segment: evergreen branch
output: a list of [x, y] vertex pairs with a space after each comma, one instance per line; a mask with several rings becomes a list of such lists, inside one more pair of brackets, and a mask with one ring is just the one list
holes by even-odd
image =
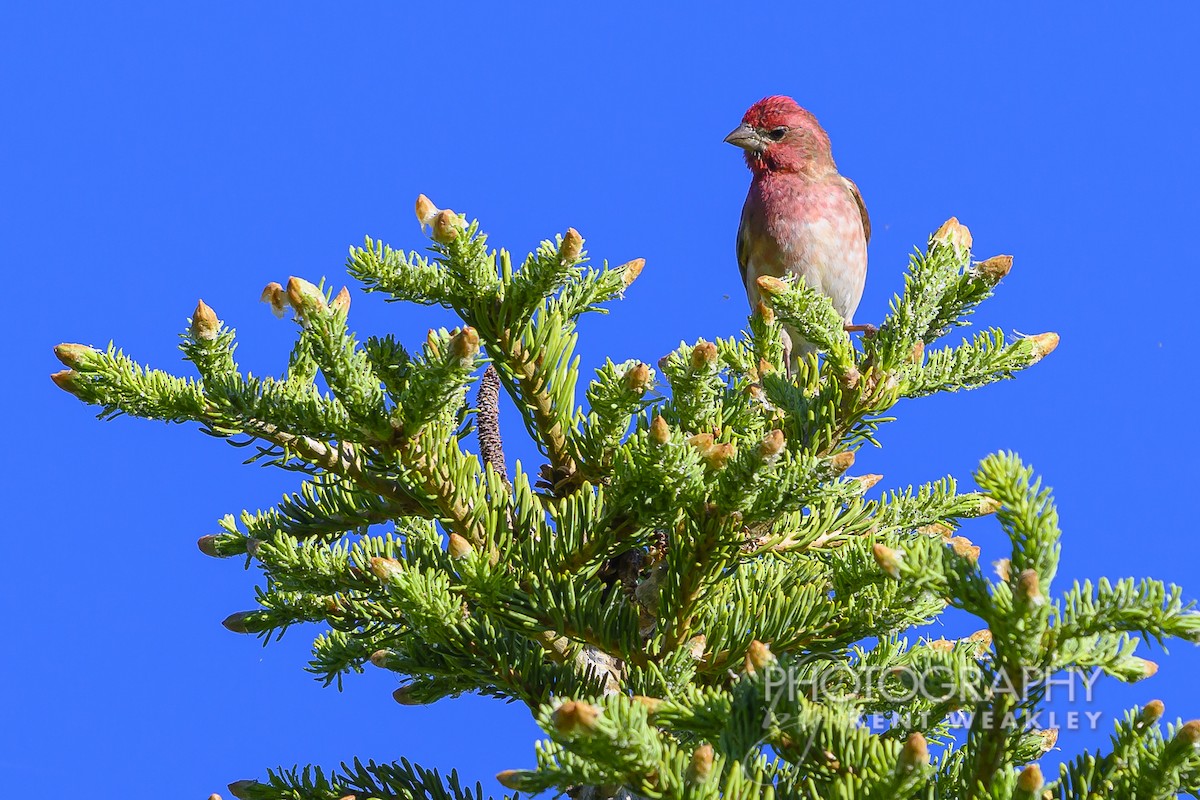
[[[343, 800], [347, 795], [386, 800], [485, 800], [481, 784], [464, 788], [456, 770], [444, 779], [436, 769], [428, 770], [413, 764], [406, 759], [390, 764], [364, 763], [356, 758], [351, 764], [343, 763], [340, 771], [328, 775], [318, 767], [311, 767], [269, 770], [266, 783], [254, 781], [239, 781], [230, 785], [230, 792], [240, 800]], [[506, 800], [517, 800], [513, 794]]]

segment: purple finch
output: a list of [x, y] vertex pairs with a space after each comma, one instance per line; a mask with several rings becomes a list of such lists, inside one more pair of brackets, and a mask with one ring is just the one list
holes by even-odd
[[[745, 114], [741, 123], [724, 141], [742, 148], [753, 177], [743, 209], [737, 239], [737, 259], [752, 310], [759, 306], [758, 277], [796, 277], [828, 297], [849, 328], [864, 289], [870, 223], [863, 200], [854, 182], [840, 175], [832, 158], [829, 138], [814, 116], [787, 96], [772, 96], [755, 103]], [[814, 348], [785, 327], [784, 334], [785, 359], [792, 373], [799, 358]]]

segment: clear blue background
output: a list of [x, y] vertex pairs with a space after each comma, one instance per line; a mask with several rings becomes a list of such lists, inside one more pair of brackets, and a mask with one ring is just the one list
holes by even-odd
[[[985, 11], [948, 3], [835, 11], [799, 4], [737, 5], [706, 13], [684, 4], [606, 3], [602, 11], [538, 3], [502, 12], [460, 3], [204, 3], [8, 3], [0, 14], [2, 255], [9, 286], [3, 324], [6, 358], [5, 558], [0, 763], [9, 796], [201, 797], [276, 764], [407, 757], [494, 785], [495, 771], [532, 765], [535, 729], [523, 708], [472, 698], [404, 709], [389, 699], [396, 677], [376, 669], [327, 691], [302, 670], [312, 629], [266, 649], [219, 626], [227, 613], [251, 607], [254, 573], [200, 555], [192, 542], [226, 512], [272, 505], [293, 477], [238, 465], [244, 453], [188, 430], [125, 418], [106, 425], [49, 382], [54, 342], [117, 343], [150, 365], [181, 370], [176, 338], [200, 295], [239, 331], [241, 364], [259, 373], [281, 370], [295, 329], [257, 302], [261, 286], [292, 274], [342, 281], [346, 248], [370, 233], [403, 248], [423, 246], [410, 209], [417, 192], [483, 220], [495, 243], [521, 252], [573, 224], [597, 259], [647, 258], [647, 268], [626, 300], [583, 327], [584, 368], [608, 356], [654, 361], [683, 340], [735, 334], [746, 315], [732, 241], [748, 177], [737, 151], [720, 141], [750, 103], [769, 93], [792, 94], [827, 126], [841, 170], [859, 183], [874, 220], [870, 274], [858, 321], [881, 319], [912, 247], [952, 213], [973, 228], [978, 257], [1012, 252], [1016, 268], [976, 321], [1026, 333], [1060, 331], [1060, 350], [1017, 380], [965, 394], [907, 403], [859, 465], [897, 487], [950, 473], [966, 480], [983, 454], [1015, 448], [1056, 487], [1065, 534], [1060, 589], [1076, 577], [1151, 575], [1200, 591], [1193, 537], [1198, 436], [1188, 418], [1195, 402], [1196, 54], [1197, 6], [1183, 3], [1126, 11], [1114, 3]], [[1155, 679], [1132, 687], [1104, 681], [1093, 706], [1108, 713], [1099, 732], [1063, 732], [1064, 753], [1103, 744], [1119, 709], [1160, 696], [1171, 716], [1200, 717], [1197, 649], [1177, 642]], [[412, 343], [448, 316], [356, 294], [351, 320], [363, 334], [393, 330]], [[970, 528], [989, 562], [1006, 554], [993, 522]], [[509, 454], [532, 460], [511, 413], [506, 415]]]

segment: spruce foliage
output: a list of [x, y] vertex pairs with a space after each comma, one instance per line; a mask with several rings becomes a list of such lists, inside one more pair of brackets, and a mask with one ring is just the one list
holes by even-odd
[[[1008, 452], [985, 457], [974, 477], [980, 492], [961, 492], [951, 476], [866, 497], [880, 476], [853, 474], [854, 453], [877, 438], [897, 400], [978, 387], [1014, 376], [1054, 350], [1055, 333], [1011, 339], [995, 328], [958, 343], [938, 346], [1007, 275], [1010, 257], [972, 262], [968, 230], [952, 218], [912, 255], [902, 291], [879, 328], [855, 340], [825, 297], [802, 284], [760, 278], [765, 299], [740, 337], [686, 344], [652, 364], [607, 361], [580, 391], [576, 324], [621, 296], [642, 270], [642, 261], [591, 266], [573, 229], [515, 264], [507, 251], [490, 250], [479, 226], [420, 197], [416, 215], [432, 231], [428, 253], [402, 252], [372, 238], [349, 252], [349, 273], [388, 300], [443, 306], [459, 315], [461, 328], [433, 331], [411, 351], [392, 336], [358, 341], [348, 324], [350, 298], [294, 277], [263, 292], [278, 314], [290, 307], [300, 329], [284, 375], [258, 378], [238, 370], [234, 333], [201, 301], [180, 346], [197, 374], [187, 378], [145, 368], [119, 350], [59, 344], [56, 383], [101, 413], [198, 424], [203, 432], [253, 450], [252, 461], [304, 473], [302, 487], [271, 509], [228, 516], [198, 544], [207, 555], [244, 561], [263, 572], [253, 608], [226, 619], [229, 630], [270, 638], [301, 622], [321, 626], [308, 669], [329, 685], [371, 665], [403, 676], [394, 700], [409, 706], [471, 691], [527, 704], [547, 736], [526, 768], [500, 774], [501, 783], [519, 792], [657, 798], [1163, 798], [1200, 790], [1200, 722], [1161, 724], [1162, 704], [1152, 700], [1119, 723], [1108, 753], [1082, 754], [1050, 779], [1037, 767], [1054, 734], [1029, 728], [1049, 675], [1096, 670], [1127, 683], [1153, 675], [1154, 664], [1134, 655], [1139, 638], [1200, 640], [1200, 617], [1176, 588], [1151, 580], [1054, 585], [1060, 536], [1053, 498], [1025, 464]], [[229, 785], [238, 798], [482, 800], [483, 791], [403, 761], [383, 765], [354, 760], [331, 773], [307, 766]], [[517, 462], [510, 481], [495, 430], [485, 431], [489, 459], [473, 454], [471, 388], [487, 365], [509, 396], [545, 462], [535, 474]], [[956, 531], [963, 519], [993, 514], [1012, 546], [994, 571], [979, 564], [979, 549]], [[980, 633], [955, 641], [914, 638], [909, 629], [930, 623], [949, 605], [980, 619]], [[784, 324], [821, 349], [789, 373], [781, 356]], [[866, 714], [890, 715], [887, 731], [873, 732], [860, 723]], [[951, 721], [970, 718], [966, 736], [951, 737]], [[878, 680], [897, 692], [854, 691]]]

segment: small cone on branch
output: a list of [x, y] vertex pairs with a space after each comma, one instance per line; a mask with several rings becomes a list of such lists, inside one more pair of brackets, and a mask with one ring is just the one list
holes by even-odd
[[997, 255], [973, 265], [972, 273], [993, 286], [1010, 273], [1014, 258], [1010, 255]]
[[415, 214], [422, 230], [433, 223], [434, 218], [438, 214], [439, 210], [426, 195], [420, 193], [415, 203]]
[[760, 359], [757, 366], [757, 371], [760, 376], [764, 376], [775, 371], [774, 365], [764, 359]]
[[712, 772], [714, 757], [714, 750], [711, 744], [703, 743], [694, 750], [688, 770], [687, 775], [688, 780], [695, 783], [704, 782]]
[[71, 369], [67, 369], [54, 373], [50, 376], [55, 385], [67, 392], [74, 395], [79, 396], [80, 388], [78, 383], [79, 379], [79, 373]]
[[582, 250], [583, 240], [579, 233], [573, 228], [568, 228], [562, 240], [559, 250], [560, 259], [564, 262], [571, 263], [575, 262], [579, 257]]
[[758, 314], [764, 323], [769, 324], [773, 323], [775, 320], [775, 313], [773, 309], [764, 302], [760, 300], [757, 305], [756, 310]]
[[669, 425], [661, 415], [656, 415], [650, 424], [648, 436], [651, 442], [658, 446], [663, 446], [669, 442], [671, 433]]
[[910, 351], [909, 358], [909, 362], [915, 365], [920, 365], [923, 363], [925, 347], [924, 341], [918, 340], [913, 346]]
[[975, 657], [982, 657], [987, 654], [990, 649], [993, 642], [993, 635], [990, 629], [985, 628], [975, 632], [964, 639], [975, 646]]
[[1040, 768], [1037, 764], [1027, 764], [1017, 777], [1017, 788], [1024, 792], [1031, 793], [1037, 792], [1041, 790], [1044, 784], [1044, 779], [1043, 774]]
[[220, 328], [220, 323], [213, 309], [200, 299], [192, 315], [190, 325], [190, 333], [193, 339], [199, 341], [211, 341], [217, 338]]
[[757, 277], [756, 283], [760, 290], [767, 295], [774, 297], [785, 293], [788, 287], [781, 279], [768, 275]]
[[617, 268], [622, 271], [622, 280], [624, 287], [628, 288], [637, 278], [641, 273], [645, 264], [645, 259], [641, 258], [636, 258]]
[[420, 700], [414, 697], [415, 685], [409, 684], [393, 690], [392, 696], [395, 702], [401, 705], [410, 706], [425, 705]]
[[1141, 710], [1139, 717], [1139, 726], [1144, 727], [1156, 723], [1163, 715], [1165, 711], [1165, 706], [1161, 700], [1155, 699], [1146, 703]]
[[960, 223], [956, 217], [951, 217], [935, 232], [932, 238], [934, 242], [939, 242], [951, 245], [960, 252], [969, 251], [972, 245], [972, 237], [968, 228]]
[[1000, 559], [993, 563], [995, 573], [1002, 581], [1007, 582], [1010, 580], [1011, 574], [1011, 561], [1008, 559]]
[[1036, 363], [1054, 351], [1058, 346], [1060, 339], [1059, 334], [1052, 332], [1048, 332], [1027, 337], [1031, 342], [1033, 346], [1033, 359], [1032, 363]]
[[900, 564], [903, 557], [901, 553], [886, 546], [881, 543], [877, 543], [872, 547], [872, 552], [878, 566], [888, 575], [894, 579], [899, 579], [900, 575]]
[[959, 536], [954, 536], [948, 541], [955, 554], [963, 558], [973, 561], [977, 561], [981, 551], [980, 547], [976, 546], [965, 537]]
[[456, 533], [451, 533], [449, 537], [448, 546], [448, 552], [451, 558], [457, 560], [465, 558], [474, 552], [473, 546], [463, 537]]
[[879, 483], [884, 477], [882, 474], [875, 474], [873, 473], [860, 476], [857, 477], [861, 492], [865, 492], [869, 490]]
[[235, 633], [244, 634], [249, 633], [252, 631], [245, 621], [256, 612], [248, 611], [232, 613], [222, 621], [222, 625], [228, 630]]
[[840, 475], [850, 468], [855, 463], [855, 454], [851, 451], [846, 451], [835, 455], [828, 460], [829, 467], [835, 475]]
[[684, 648], [690, 657], [698, 661], [702, 659], [707, 648], [707, 641], [705, 635], [699, 634], [690, 639], [685, 643]]
[[219, 794], [215, 793], [211, 793], [208, 799], [209, 800], [222, 800], [222, 798]]
[[711, 433], [696, 434], [688, 438], [687, 443], [698, 450], [702, 458], [714, 445], [713, 436]]
[[991, 497], [985, 496], [980, 497], [978, 506], [976, 512], [977, 515], [984, 516], [996, 513], [1002, 506], [1001, 502]]
[[288, 301], [296, 313], [301, 315], [315, 311], [323, 311], [327, 308], [324, 294], [315, 284], [295, 276], [290, 276], [285, 290]]
[[930, 755], [927, 742], [924, 736], [918, 732], [913, 732], [908, 737], [904, 744], [897, 762], [897, 770], [906, 773], [927, 766], [930, 762]]
[[287, 295], [282, 285], [277, 282], [270, 282], [263, 289], [260, 297], [260, 301], [269, 303], [273, 314], [278, 318], [283, 318], [288, 302]]
[[724, 468], [730, 460], [736, 457], [736, 446], [731, 443], [719, 443], [713, 445], [702, 452], [702, 457], [708, 467], [714, 470], [720, 470]]
[[704, 371], [712, 368], [717, 363], [718, 353], [716, 345], [710, 342], [705, 341], [701, 341], [693, 348], [690, 356], [692, 369], [696, 371]]
[[391, 654], [391, 651], [384, 649], [374, 651], [370, 656], [369, 661], [375, 666], [381, 668], [385, 668], [388, 660]]
[[370, 560], [370, 568], [372, 573], [378, 578], [383, 581], [387, 581], [399, 575], [403, 572], [403, 564], [394, 558], [378, 557], [372, 557]]
[[216, 543], [219, 535], [213, 534], [200, 537], [197, 541], [198, 548], [202, 553], [211, 557], [221, 557], [216, 547]]
[[256, 786], [260, 785], [259, 781], [246, 779], [248, 780], [241, 780], [228, 784], [229, 792], [236, 798], [240, 800], [249, 797], [249, 790]]
[[1194, 747], [1200, 745], [1200, 720], [1192, 720], [1182, 725], [1175, 735], [1174, 740], [1186, 745]]
[[786, 446], [786, 439], [781, 429], [773, 429], [761, 441], [759, 447], [759, 456], [765, 462], [770, 462], [775, 460], [784, 450]]
[[746, 673], [753, 674], [760, 670], [765, 669], [777, 660], [768, 645], [758, 640], [752, 640], [746, 652], [744, 665]]
[[506, 788], [514, 790], [522, 790], [523, 784], [520, 779], [525, 773], [521, 770], [505, 770], [496, 774], [496, 781]]
[[1060, 729], [1056, 726], [1038, 731], [1041, 738], [1041, 747], [1043, 754], [1053, 749], [1058, 741]]
[[1028, 604], [1034, 606], [1040, 606], [1046, 601], [1040, 591], [1039, 577], [1036, 571], [1032, 569], [1025, 569], [1017, 577], [1016, 596]]
[[83, 367], [95, 356], [101, 352], [96, 349], [85, 345], [73, 343], [61, 343], [54, 347], [54, 354], [64, 366], [75, 369]]
[[343, 286], [331, 303], [330, 307], [334, 311], [343, 314], [348, 313], [351, 303], [351, 296], [347, 286]]
[[480, 340], [477, 332], [473, 327], [467, 326], [452, 336], [449, 341], [449, 350], [452, 356], [457, 359], [464, 368], [470, 367], [474, 362], [475, 357], [478, 353], [480, 348]]
[[437, 243], [448, 244], [456, 239], [463, 228], [463, 222], [459, 216], [449, 209], [444, 209], [437, 212], [432, 221], [432, 237]]
[[1159, 668], [1158, 664], [1156, 662], [1146, 659], [1137, 658], [1135, 660], [1141, 663], [1143, 678], [1153, 677], [1157, 672]]
[[602, 710], [587, 702], [569, 700], [560, 705], [553, 713], [551, 717], [552, 724], [558, 732], [567, 735], [578, 733], [589, 733], [595, 730], [598, 719]]
[[662, 706], [663, 700], [659, 698], [641, 695], [634, 695], [631, 699], [643, 706], [649, 714], [653, 714]]
[[651, 376], [649, 367], [644, 363], [639, 363], [627, 370], [624, 376], [624, 382], [628, 389], [636, 394], [641, 395], [650, 388], [651, 382]]

